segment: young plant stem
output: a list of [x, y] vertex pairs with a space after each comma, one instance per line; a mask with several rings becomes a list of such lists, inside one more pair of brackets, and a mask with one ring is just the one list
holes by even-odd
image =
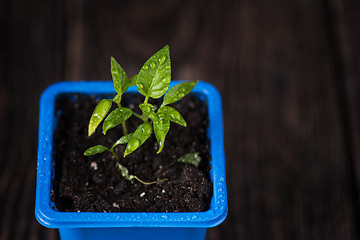
[[132, 175], [134, 176], [132, 177], [141, 183], [145, 185], [150, 185], [165, 181], [169, 180], [166, 178], [164, 179], [151, 182], [145, 182], [140, 179], [136, 176]]
[[137, 113], [133, 111], [133, 115], [138, 118], [142, 120], [142, 121], [146, 123], [146, 121], [147, 123], [149, 119], [146, 115], [142, 114], [143, 115], [137, 114]]
[[124, 136], [128, 134], [128, 130], [125, 122], [122, 123], [123, 134]]
[[112, 152], [112, 154], [116, 159], [118, 162], [120, 159], [116, 153], [115, 152], [113, 148], [112, 148], [108, 150], [111, 154]]
[[147, 182], [143, 181], [136, 176], [135, 175], [131, 175], [128, 173], [128, 169], [124, 166], [119, 163], [119, 162], [120, 161], [116, 162], [116, 166], [120, 172], [123, 177], [128, 180], [132, 182], [133, 184], [133, 179], [135, 179], [141, 183], [145, 185], [149, 185], [154, 184], [168, 180], [167, 178], [165, 179], [155, 181], [151, 182]]
[[149, 99], [149, 96], [146, 96], [144, 100], [144, 104], [147, 104]]

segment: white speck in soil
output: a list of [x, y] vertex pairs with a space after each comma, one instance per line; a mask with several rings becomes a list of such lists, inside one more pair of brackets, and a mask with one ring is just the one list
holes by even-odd
[[165, 193], [165, 190], [164, 189], [160, 192]]
[[140, 197], [144, 197], [145, 196], [145, 192], [144, 192], [140, 194]]
[[96, 162], [91, 162], [90, 167], [95, 170], [99, 169], [98, 168], [98, 166]]
[[115, 203], [111, 204], [114, 206], [112, 207], [119, 208], [119, 205]]

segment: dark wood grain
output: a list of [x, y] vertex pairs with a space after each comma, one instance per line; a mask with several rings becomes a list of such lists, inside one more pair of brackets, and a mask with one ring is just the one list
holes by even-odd
[[240, 12], [233, 30], [235, 42], [223, 45], [234, 47], [227, 59], [232, 59], [222, 66], [231, 66], [223, 74], [230, 73], [229, 80], [224, 81], [226, 91], [224, 102], [229, 104], [225, 109], [225, 115], [227, 151], [237, 154], [228, 156], [229, 177], [237, 179], [229, 182], [230, 202], [230, 213], [228, 221], [238, 224], [225, 224], [221, 235], [225, 239], [231, 239], [235, 233], [236, 239], [305, 239], [312, 238], [355, 239], [354, 211], [351, 185], [345, 154], [344, 136], [340, 120], [339, 103], [331, 47], [328, 42], [326, 7], [322, 2], [310, 1], [301, 1], [276, 5], [264, 3], [260, 6], [253, 1], [243, 2], [234, 6], [235, 11]]
[[[356, 192], [357, 208], [357, 213], [359, 216], [360, 200], [360, 188], [360, 129], [359, 125], [360, 119], [360, 113], [358, 105], [360, 101], [360, 48], [359, 44], [360, 40], [360, 32], [357, 24], [360, 20], [359, 12], [360, 10], [360, 3], [343, 0], [334, 0], [330, 2], [330, 10], [332, 14], [334, 23], [334, 40], [336, 43], [337, 48], [335, 53], [337, 56], [338, 85], [342, 92], [343, 101], [342, 106], [343, 125], [346, 136], [347, 152], [347, 156], [350, 161], [353, 168], [354, 187]], [[360, 215], [357, 220], [359, 222]]]
[[57, 234], [55, 230], [49, 230], [42, 227], [38, 224], [34, 216], [35, 194], [36, 155], [37, 141], [38, 102], [41, 91], [51, 83], [62, 79], [59, 57], [62, 50], [58, 40], [61, 33], [57, 31], [61, 20], [59, 16], [61, 10], [54, 3], [39, 1], [30, 2], [22, 1], [1, 1], [3, 7], [1, 13], [5, 23], [2, 35], [2, 40], [5, 44], [1, 46], [1, 67], [2, 71], [0, 91], [1, 100], [0, 127], [1, 134], [0, 147], [1, 151], [0, 164], [0, 198], [1, 202], [0, 209], [0, 239], [50, 239], [46, 236], [52, 232]]
[[0, 24], [2, 32], [0, 54], [0, 223], [0, 239], [58, 239], [57, 231], [45, 228], [36, 222], [34, 212], [38, 106], [39, 95], [49, 84], [63, 80], [97, 80], [110, 79], [109, 58], [113, 55], [132, 76], [149, 56], [166, 44], [170, 44], [174, 79], [202, 79], [215, 85], [223, 96], [227, 174], [229, 198], [229, 216], [223, 224], [208, 231], [207, 239], [359, 239], [360, 233], [357, 227], [360, 221], [359, 203], [360, 169], [360, 113], [357, 104], [360, 100], [360, 54], [359, 3], [353, 0], [237, 1], [224, 0], [170, 1], [39, 1], [1, 0], [0, 5]]

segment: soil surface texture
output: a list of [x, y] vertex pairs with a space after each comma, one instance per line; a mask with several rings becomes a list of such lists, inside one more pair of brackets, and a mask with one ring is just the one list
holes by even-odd
[[[54, 134], [54, 150], [55, 172], [53, 183], [52, 199], [58, 211], [83, 212], [196, 212], [208, 210], [212, 195], [212, 185], [209, 174], [210, 168], [210, 142], [207, 136], [208, 118], [206, 101], [201, 101], [197, 96], [190, 94], [171, 106], [177, 109], [184, 118], [189, 126], [185, 127], [172, 123], [166, 139], [164, 148], [160, 154], [156, 154], [158, 145], [154, 134], [138, 149], [126, 157], [122, 157], [126, 145], [120, 145], [115, 148], [115, 152], [120, 156], [120, 163], [128, 168], [129, 174], [134, 175], [147, 182], [164, 179], [169, 180], [150, 185], [144, 185], [137, 181], [133, 183], [123, 178], [120, 173], [115, 167], [116, 160], [111, 153], [107, 152], [87, 157], [83, 155], [84, 151], [91, 146], [101, 144], [110, 148], [123, 134], [121, 125], [108, 131], [105, 137], [101, 131], [102, 123], [91, 137], [87, 137], [88, 122], [96, 104], [104, 97], [110, 98], [113, 96], [96, 96], [80, 94], [64, 95], [59, 95], [56, 102], [57, 128]], [[141, 111], [136, 106], [143, 101], [143, 96], [136, 94], [124, 94], [122, 105], [131, 108], [140, 115]], [[178, 158], [188, 153], [199, 152], [202, 159], [198, 167], [177, 162]], [[133, 132], [142, 121], [133, 116], [127, 122], [128, 132]], [[149, 101], [157, 107], [161, 104], [161, 100]]]

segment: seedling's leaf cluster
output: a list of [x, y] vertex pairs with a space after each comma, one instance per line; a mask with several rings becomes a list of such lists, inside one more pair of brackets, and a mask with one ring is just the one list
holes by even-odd
[[[107, 151], [111, 152], [119, 161], [119, 158], [113, 149], [120, 144], [127, 144], [124, 153], [124, 157], [130, 154], [140, 147], [151, 135], [154, 132], [159, 147], [157, 153], [160, 153], [164, 148], [166, 136], [170, 128], [170, 121], [185, 127], [188, 125], [179, 112], [169, 105], [181, 99], [193, 89], [198, 81], [184, 82], [176, 85], [169, 90], [171, 79], [171, 64], [170, 60], [169, 45], [165, 47], [149, 58], [135, 76], [129, 78], [124, 70], [115, 59], [111, 56], [111, 72], [115, 90], [117, 94], [113, 99], [104, 99], [99, 102], [91, 116], [88, 128], [88, 135], [90, 137], [103, 120], [102, 131], [104, 135], [111, 129], [121, 124], [124, 135], [120, 139], [115, 142], [111, 148], [100, 145], [93, 146], [85, 151], [84, 155], [89, 156]], [[123, 107], [121, 105], [122, 96], [130, 86], [136, 86], [140, 94], [144, 95], [144, 102], [138, 106], [142, 113], [139, 114], [129, 108]], [[143, 121], [133, 133], [128, 133], [126, 122], [131, 116], [139, 118]], [[142, 181], [135, 176], [129, 175], [127, 169], [118, 163], [117, 166], [123, 177], [131, 181], [135, 179], [145, 184], [148, 184]], [[157, 112], [153, 105], [148, 102], [150, 98], [157, 99], [163, 97], [163, 101]], [[113, 103], [117, 106], [112, 112], [109, 112]]]

